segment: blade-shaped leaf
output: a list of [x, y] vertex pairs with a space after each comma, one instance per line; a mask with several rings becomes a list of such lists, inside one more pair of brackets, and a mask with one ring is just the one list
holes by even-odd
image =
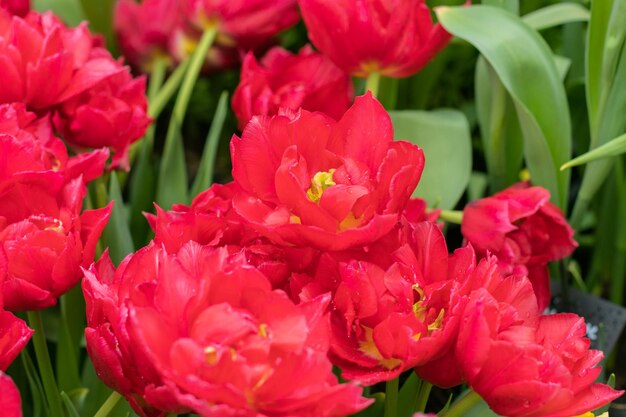
[[115, 264], [119, 264], [125, 256], [134, 251], [134, 247], [128, 224], [125, 207], [116, 173], [112, 172], [110, 177], [109, 190], [108, 194], [110, 201], [114, 201], [114, 204], [109, 222], [102, 234], [102, 240], [105, 245], [109, 247], [109, 252], [111, 259]]
[[596, 160], [615, 156], [626, 153], [626, 134], [624, 134], [599, 147], [592, 150], [573, 159], [562, 165], [561, 170], [588, 163]]
[[512, 98], [520, 121], [520, 126], [524, 136], [524, 154], [533, 182], [546, 188], [551, 192], [552, 200], [564, 209], [566, 204], [569, 182], [568, 172], [559, 172], [559, 167], [571, 157], [571, 128], [566, 94], [549, 47], [538, 33], [531, 29], [516, 16], [503, 10], [488, 6], [480, 5], [467, 7], [440, 7], [435, 10], [440, 22], [450, 33], [467, 41], [476, 47], [491, 65]]
[[215, 159], [224, 122], [226, 117], [228, 104], [228, 92], [224, 91], [220, 96], [218, 104], [207, 138], [205, 142], [205, 146], [197, 174], [190, 191], [191, 196], [195, 196], [207, 188], [212, 184]]
[[76, 26], [85, 19], [81, 5], [79, 0], [33, 0], [32, 7], [36, 10], [42, 12], [47, 10], [51, 10], [67, 24], [70, 26]]
[[544, 7], [527, 14], [522, 17], [523, 21], [532, 28], [536, 30], [541, 30], [568, 23], [578, 21], [588, 21], [590, 17], [590, 13], [588, 9], [579, 4], [573, 3], [559, 3]]
[[390, 112], [394, 127], [394, 137], [399, 140], [407, 140], [420, 146], [424, 151], [426, 162], [423, 174], [414, 195], [426, 200], [430, 206], [445, 209], [453, 209], [467, 187], [471, 173], [472, 159], [471, 140], [468, 122], [464, 114], [457, 110], [447, 110], [423, 111], [394, 111]]

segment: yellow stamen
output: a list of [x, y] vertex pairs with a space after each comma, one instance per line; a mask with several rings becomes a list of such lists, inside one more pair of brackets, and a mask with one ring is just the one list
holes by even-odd
[[209, 346], [204, 349], [205, 359], [206, 360], [208, 364], [212, 366], [216, 364], [218, 360], [217, 349], [213, 346]]
[[262, 322], [259, 326], [259, 333], [258, 333], [262, 338], [266, 338], [268, 337], [267, 324], [263, 323]]
[[328, 171], [321, 171], [316, 173], [313, 177], [311, 181], [311, 187], [307, 191], [307, 196], [312, 202], [319, 203], [323, 193], [326, 189], [337, 184], [333, 180], [333, 175], [336, 169], [331, 169]]
[[388, 369], [393, 369], [400, 365], [403, 362], [401, 360], [394, 358], [384, 358], [375, 344], [373, 340], [373, 331], [370, 327], [362, 326], [365, 331], [365, 341], [359, 341], [359, 350], [368, 356], [378, 361], [380, 365]]

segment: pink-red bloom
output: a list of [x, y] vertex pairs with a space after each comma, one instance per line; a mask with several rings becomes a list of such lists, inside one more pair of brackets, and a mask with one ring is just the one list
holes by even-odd
[[339, 250], [373, 242], [387, 233], [393, 228], [419, 180], [424, 164], [423, 151], [409, 142], [393, 141], [393, 130], [390, 118], [378, 101], [368, 94], [357, 98], [354, 104], [337, 123], [321, 113], [311, 113], [305, 110], [284, 113], [270, 118], [262, 117], [253, 118], [244, 131], [241, 138], [234, 136], [231, 141], [231, 153], [234, 180], [244, 191], [233, 198], [233, 208], [248, 224], [275, 243], [315, 247], [325, 250]]
[[369, 402], [360, 397], [360, 389], [350, 384], [338, 384], [327, 358], [329, 317], [324, 313], [328, 303], [328, 296], [295, 306], [283, 292], [274, 290], [265, 276], [247, 263], [242, 254], [229, 254], [227, 249], [206, 247], [190, 241], [175, 254], [168, 253], [163, 247], [153, 244], [126, 258], [115, 273], [107, 257], [85, 274], [84, 286], [88, 315], [87, 344], [96, 368], [107, 384], [121, 391], [140, 413], [150, 409], [180, 411], [186, 407], [204, 416], [251, 416], [265, 415], [288, 416], [344, 416], [364, 408]]
[[457, 354], [468, 383], [489, 405], [497, 414], [515, 417], [567, 417], [584, 413], [598, 408], [621, 396], [624, 391], [617, 391], [606, 385], [594, 382], [602, 369], [597, 366], [603, 356], [602, 352], [589, 349], [589, 340], [585, 338], [586, 328], [584, 320], [573, 314], [558, 314], [540, 317], [536, 326], [528, 327], [511, 321], [508, 312], [492, 298], [483, 294], [468, 305], [467, 318], [459, 336]]
[[353, 89], [351, 77], [339, 69], [324, 55], [314, 52], [308, 45], [295, 55], [279, 47], [272, 48], [259, 63], [251, 52], [245, 57], [241, 71], [241, 78], [232, 100], [232, 107], [239, 121], [239, 126], [242, 130], [254, 115], [272, 116], [278, 113], [279, 108], [297, 109], [302, 108], [309, 111], [320, 111], [337, 120], [341, 117], [350, 106], [353, 99]]
[[44, 110], [93, 86], [103, 79], [119, 71], [120, 67], [101, 46], [101, 42], [92, 36], [85, 23], [75, 28], [67, 28], [51, 11], [42, 14], [31, 12], [23, 18], [10, 15], [0, 8], [0, 80], [2, 84], [0, 91], [0, 103], [23, 102], [31, 109]]
[[178, 0], [145, 0], [139, 3], [132, 0], [121, 0], [116, 3], [114, 14], [114, 26], [117, 36], [119, 45], [122, 53], [134, 67], [141, 68], [145, 73], [149, 70], [155, 58], [161, 56], [167, 56], [170, 41], [174, 31], [180, 23], [182, 16], [180, 12]]
[[183, 0], [181, 3], [186, 17], [196, 28], [202, 30], [212, 26], [218, 27], [218, 44], [231, 47], [236, 46], [241, 49], [248, 50], [264, 45], [267, 41], [280, 32], [294, 25], [299, 19], [297, 0]]
[[394, 254], [396, 261], [387, 267], [378, 266], [376, 262], [387, 257], [374, 247], [359, 256], [354, 252], [322, 255], [315, 274], [300, 292], [300, 297], [306, 299], [317, 293], [331, 292], [333, 296], [331, 311], [332, 336], [331, 341], [331, 361], [341, 368], [343, 377], [369, 385], [394, 378], [404, 371], [431, 361], [444, 352], [455, 341], [459, 317], [455, 312], [461, 300], [455, 292], [456, 281], [449, 278], [447, 249], [442, 233], [434, 223], [425, 222], [416, 226], [410, 239], [411, 244], [397, 248]]
[[129, 170], [128, 154], [130, 145], [142, 137], [151, 120], [147, 115], [147, 99], [145, 93], [145, 77], [132, 78], [127, 66], [121, 71], [104, 79], [89, 89], [63, 102], [59, 107], [54, 118], [55, 127], [60, 131], [66, 141], [75, 148], [109, 148], [114, 151], [111, 167]]
[[390, 77], [405, 77], [414, 74], [429, 62], [448, 43], [450, 36], [440, 24], [433, 25], [431, 14], [425, 0], [299, 0], [300, 8], [308, 30], [309, 37], [313, 44], [339, 67], [352, 75], [366, 76], [374, 71]]
[[510, 272], [528, 276], [532, 283], [541, 309], [545, 308], [549, 303], [550, 296], [548, 262], [568, 257], [578, 245], [573, 239], [574, 232], [565, 219], [559, 208], [549, 202], [550, 195], [546, 189], [539, 187], [531, 187], [524, 183], [519, 183], [492, 196], [468, 204], [465, 209], [461, 228], [463, 235], [482, 256], [489, 252], [496, 256], [501, 267]]
[[30, 9], [30, 0], [0, 0], [0, 8], [7, 10], [11, 14], [16, 15], [22, 17], [28, 13]]
[[57, 298], [77, 283], [81, 276], [80, 266], [88, 266], [93, 260], [97, 241], [108, 219], [111, 207], [81, 212], [82, 202], [86, 192], [85, 182], [101, 174], [108, 154], [101, 151], [69, 159], [62, 141], [52, 135], [48, 119], [35, 120], [33, 114], [25, 111], [22, 105], [7, 106], [0, 106], [0, 167], [0, 250], [6, 258], [6, 280], [0, 283], [5, 305], [10, 310], [40, 309], [54, 304]]
[[21, 399], [19, 391], [9, 376], [0, 371], [0, 407], [2, 410], [3, 416], [8, 417], [22, 417], [21, 403]]

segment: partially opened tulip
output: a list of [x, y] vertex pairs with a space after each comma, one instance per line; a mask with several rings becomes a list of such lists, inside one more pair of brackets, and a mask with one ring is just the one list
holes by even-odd
[[282, 244], [315, 247], [324, 250], [341, 250], [373, 242], [388, 233], [394, 227], [418, 182], [424, 165], [423, 151], [418, 147], [405, 141], [394, 141], [391, 121], [381, 104], [368, 94], [357, 98], [353, 106], [337, 122], [325, 115], [304, 110], [297, 112], [288, 111], [273, 117], [255, 117], [248, 124], [241, 137], [234, 136], [231, 140], [231, 153], [234, 181], [244, 190], [233, 198], [233, 207], [245, 222], [275, 243]]
[[309, 37], [313, 44], [339, 67], [353, 75], [363, 77], [376, 73], [391, 77], [407, 77], [417, 72], [448, 44], [450, 36], [440, 24], [433, 24], [430, 11], [425, 0], [299, 0], [302, 15], [308, 30]]
[[279, 108], [288, 108], [295, 111], [301, 108], [310, 111], [320, 111], [338, 120], [352, 104], [353, 96], [352, 79], [338, 68], [325, 56], [315, 52], [306, 45], [297, 55], [278, 47], [271, 49], [259, 63], [252, 53], [248, 53], [243, 63], [240, 82], [233, 96], [232, 107], [239, 121], [241, 131], [254, 115], [272, 116], [278, 113]]
[[548, 262], [562, 259], [570, 255], [578, 245], [573, 238], [574, 232], [558, 207], [549, 202], [550, 196], [548, 191], [541, 187], [532, 187], [525, 183], [519, 183], [489, 197], [472, 202], [465, 207], [461, 229], [463, 236], [470, 242], [480, 255], [493, 254], [498, 258], [499, 265], [507, 271], [528, 276], [533, 285], [541, 310], [549, 304], [550, 296]]
[[145, 90], [145, 77], [133, 78], [128, 67], [120, 66], [120, 71], [102, 80], [90, 88], [64, 101], [58, 108], [53, 119], [55, 126], [61, 133], [66, 141], [76, 150], [99, 148], [110, 148], [113, 152], [111, 168], [118, 168], [129, 170], [128, 152], [131, 144], [142, 137], [151, 121], [147, 114], [147, 100]]
[[519, 326], [506, 321], [506, 314], [493, 314], [498, 307], [488, 298], [477, 298], [470, 306], [471, 310], [467, 324], [463, 328], [459, 337], [458, 354], [468, 383], [489, 405], [497, 414], [515, 417], [569, 417], [583, 414], [607, 404], [622, 395], [624, 391], [615, 390], [607, 385], [594, 382], [602, 369], [597, 366], [603, 356], [602, 352], [589, 349], [589, 340], [585, 338], [586, 327], [583, 319], [573, 314], [559, 314], [540, 317], [536, 327]]

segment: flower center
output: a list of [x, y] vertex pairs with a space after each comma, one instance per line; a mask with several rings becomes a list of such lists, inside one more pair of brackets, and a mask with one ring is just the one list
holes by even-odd
[[326, 189], [337, 184], [333, 180], [333, 175], [336, 169], [331, 169], [328, 171], [321, 171], [316, 173], [313, 177], [311, 181], [311, 187], [307, 191], [307, 196], [309, 200], [315, 203], [319, 203], [323, 193]]

